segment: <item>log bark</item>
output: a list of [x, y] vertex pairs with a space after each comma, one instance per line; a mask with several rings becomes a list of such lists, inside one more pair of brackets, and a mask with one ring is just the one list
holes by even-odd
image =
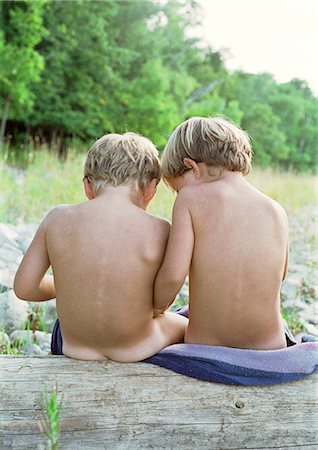
[[178, 449], [304, 449], [308, 450], [318, 448], [317, 426], [318, 421], [317, 400], [318, 376], [314, 375], [297, 382], [274, 386], [256, 387], [227, 386], [195, 380], [158, 367], [143, 363], [126, 364], [111, 362], [97, 362], [77, 361], [62, 357], [0, 356], [0, 377], [1, 393], [0, 408], [1, 426], [0, 449], [30, 449], [45, 448], [46, 438], [41, 433], [39, 425], [43, 417], [41, 395], [42, 389], [51, 392], [56, 382], [62, 404], [60, 424], [61, 431], [60, 444], [63, 449], [85, 450], [102, 449]]

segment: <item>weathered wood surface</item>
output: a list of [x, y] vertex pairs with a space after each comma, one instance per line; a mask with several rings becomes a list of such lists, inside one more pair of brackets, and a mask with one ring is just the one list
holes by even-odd
[[317, 426], [318, 422], [317, 399], [318, 376], [312, 376], [297, 382], [268, 387], [247, 387], [229, 386], [197, 381], [158, 367], [142, 363], [126, 364], [110, 362], [88, 362], [71, 360], [64, 357], [46, 357], [0, 356], [1, 372], [1, 402], [0, 406], [1, 428], [0, 449], [34, 449], [45, 448], [45, 438], [40, 431], [39, 424], [42, 418], [41, 391], [45, 389], [50, 392], [57, 381], [62, 400], [61, 425], [61, 448], [78, 450], [109, 449], [131, 450], [138, 449], [278, 449], [318, 449]]

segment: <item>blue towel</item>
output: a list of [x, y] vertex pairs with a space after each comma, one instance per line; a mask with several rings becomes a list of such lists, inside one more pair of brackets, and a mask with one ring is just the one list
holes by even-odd
[[[312, 336], [305, 336], [302, 343], [296, 344], [294, 338], [286, 326], [285, 331], [288, 348], [276, 350], [252, 350], [232, 348], [217, 346], [186, 344], [176, 344], [167, 347], [143, 362], [154, 364], [184, 375], [205, 381], [234, 385], [257, 386], [279, 384], [298, 380], [318, 371], [318, 343], [316, 338]], [[176, 312], [187, 317], [187, 306]]]

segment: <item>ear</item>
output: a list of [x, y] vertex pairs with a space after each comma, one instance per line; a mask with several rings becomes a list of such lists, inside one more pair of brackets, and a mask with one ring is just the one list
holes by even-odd
[[149, 203], [154, 196], [155, 195], [158, 182], [158, 179], [154, 178], [153, 178], [150, 183], [145, 186], [143, 190], [143, 196], [142, 205], [144, 209], [146, 209]]
[[200, 178], [201, 176], [201, 172], [200, 168], [197, 163], [193, 160], [189, 158], [184, 158], [183, 162], [186, 167], [191, 170], [193, 170], [193, 171], [195, 178]]
[[83, 181], [84, 183], [84, 188], [86, 196], [89, 200], [91, 200], [95, 198], [95, 195], [93, 189], [92, 183], [90, 183], [87, 177], [84, 177]]

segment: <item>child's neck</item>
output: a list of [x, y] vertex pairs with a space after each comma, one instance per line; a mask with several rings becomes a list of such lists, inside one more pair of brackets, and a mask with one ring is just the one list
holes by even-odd
[[228, 181], [232, 183], [234, 181], [242, 181], [243, 177], [242, 173], [237, 171], [230, 171], [223, 169], [215, 167], [209, 167], [205, 166], [205, 170], [202, 176], [204, 180], [204, 182], [210, 182], [222, 180], [223, 181], [228, 182]]
[[132, 203], [141, 208], [146, 209], [143, 200], [143, 194], [140, 190], [135, 187], [131, 185], [120, 185], [115, 187], [113, 186], [107, 185], [96, 195], [95, 200], [102, 201], [107, 201], [111, 198], [115, 201], [128, 203]]

